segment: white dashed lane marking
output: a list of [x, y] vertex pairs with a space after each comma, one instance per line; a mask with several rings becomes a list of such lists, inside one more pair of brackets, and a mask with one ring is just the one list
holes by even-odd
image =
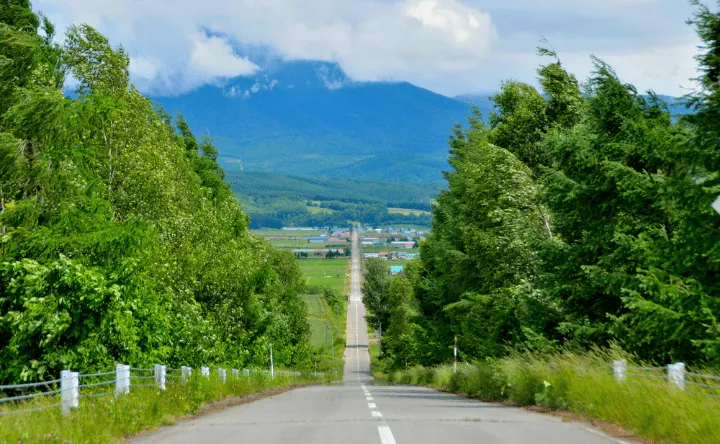
[[379, 426], [378, 429], [381, 441], [382, 444], [395, 444], [396, 442], [389, 427], [387, 426]]

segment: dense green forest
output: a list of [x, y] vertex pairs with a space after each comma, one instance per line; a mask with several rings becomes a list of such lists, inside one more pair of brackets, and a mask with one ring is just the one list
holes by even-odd
[[456, 127], [451, 142], [450, 171], [445, 174], [449, 189], [441, 192], [433, 212], [432, 235], [421, 245], [421, 260], [408, 266], [405, 275], [390, 279], [382, 267], [368, 262], [364, 296], [376, 324], [383, 322], [385, 369], [414, 364], [428, 365], [451, 361], [453, 337], [458, 334], [460, 357], [466, 360], [500, 357], [518, 348], [544, 353], [566, 348], [577, 350], [616, 344], [641, 358], [661, 364], [678, 361], [720, 369], [720, 217], [710, 206], [720, 193], [720, 14], [698, 4], [692, 21], [705, 45], [699, 58], [698, 88], [685, 99], [692, 113], [674, 121], [665, 104], [652, 94], [644, 97], [631, 85], [624, 83], [607, 63], [594, 57], [591, 77], [581, 85], [551, 50], [539, 49], [551, 61], [537, 70], [542, 91], [517, 81], [505, 81], [492, 99], [495, 104], [487, 125], [476, 112], [467, 129]]
[[398, 208], [431, 211], [431, 200], [439, 190], [439, 185], [432, 183], [390, 183], [358, 181], [332, 178], [317, 178], [258, 172], [247, 172], [229, 171], [227, 180], [250, 216], [252, 228], [280, 228], [284, 226], [345, 226], [354, 222], [376, 225], [401, 225], [405, 224], [429, 226], [431, 219], [430, 214], [390, 214], [387, 208]]
[[[88, 372], [113, 368], [116, 361], [142, 367], [155, 363], [198, 366], [221, 362], [241, 366], [266, 365], [269, 341], [274, 344], [276, 365], [299, 365], [309, 362], [308, 328], [305, 305], [299, 294], [305, 283], [292, 254], [280, 252], [248, 233], [249, 218], [242, 211], [216, 161], [217, 151], [208, 136], [197, 140], [181, 116], [175, 121], [129, 84], [129, 57], [122, 48], [113, 48], [103, 36], [89, 26], [70, 27], [63, 45], [54, 44], [54, 26], [44, 17], [32, 12], [28, 0], [0, 1], [0, 361], [0, 382], [56, 378], [62, 368]], [[72, 99], [63, 95], [63, 84], [70, 74], [79, 83]]]

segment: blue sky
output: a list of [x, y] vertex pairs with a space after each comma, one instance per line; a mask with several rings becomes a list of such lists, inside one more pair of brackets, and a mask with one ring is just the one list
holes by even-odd
[[[269, 51], [281, 59], [337, 61], [351, 78], [362, 81], [405, 80], [445, 95], [496, 91], [500, 82], [508, 78], [535, 83], [535, 69], [543, 61], [534, 54], [541, 36], [545, 36], [568, 68], [583, 80], [591, 71], [590, 53], [609, 62], [623, 79], [643, 90], [652, 89], [661, 94], [682, 95], [695, 85], [688, 79], [696, 75], [694, 57], [699, 43], [693, 30], [684, 23], [694, 12], [687, 0], [305, 0], [34, 0], [34, 8], [47, 14], [64, 30], [69, 24], [88, 23], [107, 35], [114, 44], [123, 44], [130, 54], [133, 79], [144, 92], [162, 95], [177, 94], [237, 76], [256, 76], [263, 71], [258, 52]], [[253, 55], [240, 48], [254, 48]]]

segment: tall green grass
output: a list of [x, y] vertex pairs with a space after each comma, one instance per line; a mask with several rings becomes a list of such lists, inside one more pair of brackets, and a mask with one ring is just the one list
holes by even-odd
[[[202, 406], [215, 401], [261, 393], [270, 389], [300, 384], [317, 383], [324, 381], [305, 376], [297, 377], [282, 375], [272, 379], [267, 374], [254, 374], [234, 379], [229, 374], [225, 384], [214, 375], [208, 378], [196, 374], [185, 384], [179, 382], [168, 384], [166, 392], [153, 388], [131, 388], [131, 393], [117, 398], [113, 395], [101, 398], [82, 398], [88, 393], [81, 389], [80, 406], [67, 416], [62, 415], [59, 408], [53, 408], [39, 412], [14, 414], [0, 417], [0, 442], [15, 443], [109, 443], [159, 426], [174, 424], [179, 418], [197, 413]], [[45, 398], [14, 407], [18, 410], [33, 408], [59, 403], [59, 398]]]
[[702, 395], [697, 392], [683, 391], [662, 379], [653, 379], [630, 376], [623, 382], [614, 381], [610, 362], [618, 357], [616, 351], [596, 352], [580, 355], [569, 353], [546, 357], [529, 354], [518, 354], [501, 360], [459, 364], [455, 375], [451, 365], [430, 368], [416, 367], [406, 371], [375, 375], [393, 382], [430, 386], [440, 390], [458, 393], [488, 401], [504, 402], [520, 406], [540, 406], [550, 409], [565, 410], [617, 424], [633, 431], [640, 436], [663, 442], [684, 443], [720, 443], [720, 399]]

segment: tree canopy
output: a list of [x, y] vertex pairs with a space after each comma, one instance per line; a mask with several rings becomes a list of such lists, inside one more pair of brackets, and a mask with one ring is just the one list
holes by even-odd
[[[213, 141], [208, 135], [198, 141], [179, 115], [175, 126], [166, 113], [140, 94], [129, 81], [129, 57], [89, 25], [70, 27], [63, 45], [53, 44], [51, 23], [31, 11], [27, 0], [0, 0], [0, 328], [0, 382], [53, 378], [63, 369], [86, 371], [108, 368], [118, 361], [139, 367], [161, 362], [172, 366], [223, 363], [239, 366], [266, 365], [268, 342], [273, 342], [277, 365], [303, 365], [309, 363], [309, 329], [301, 296], [305, 284], [293, 255], [277, 251], [248, 232], [249, 219], [223, 179]], [[66, 96], [62, 90], [66, 72], [79, 81], [74, 99]]]
[[[720, 193], [720, 174], [718, 170], [719, 134], [720, 14], [696, 3], [698, 12], [691, 21], [705, 45], [699, 64], [698, 90], [685, 98], [693, 113], [674, 121], [666, 106], [652, 91], [642, 96], [634, 86], [623, 82], [608, 63], [593, 57], [594, 70], [582, 86], [553, 51], [541, 49], [540, 54], [553, 59], [538, 69], [540, 90], [526, 83], [505, 81], [493, 98], [495, 109], [486, 128], [480, 116], [471, 116], [467, 128], [456, 127], [450, 141], [450, 171], [445, 174], [449, 188], [441, 193], [434, 208], [432, 234], [421, 246], [422, 255], [409, 276], [411, 293], [391, 298], [394, 279], [386, 291], [390, 324], [387, 332], [402, 331], [406, 335], [402, 350], [388, 337], [384, 365], [390, 368], [404, 365], [404, 360], [425, 365], [450, 361], [454, 335], [458, 335], [462, 359], [496, 358], [519, 348], [551, 353], [564, 347], [578, 350], [615, 344], [643, 359], [661, 364], [680, 361], [693, 365], [720, 366], [720, 304], [720, 217], [710, 206]], [[418, 311], [400, 310], [395, 306], [418, 307]]]

